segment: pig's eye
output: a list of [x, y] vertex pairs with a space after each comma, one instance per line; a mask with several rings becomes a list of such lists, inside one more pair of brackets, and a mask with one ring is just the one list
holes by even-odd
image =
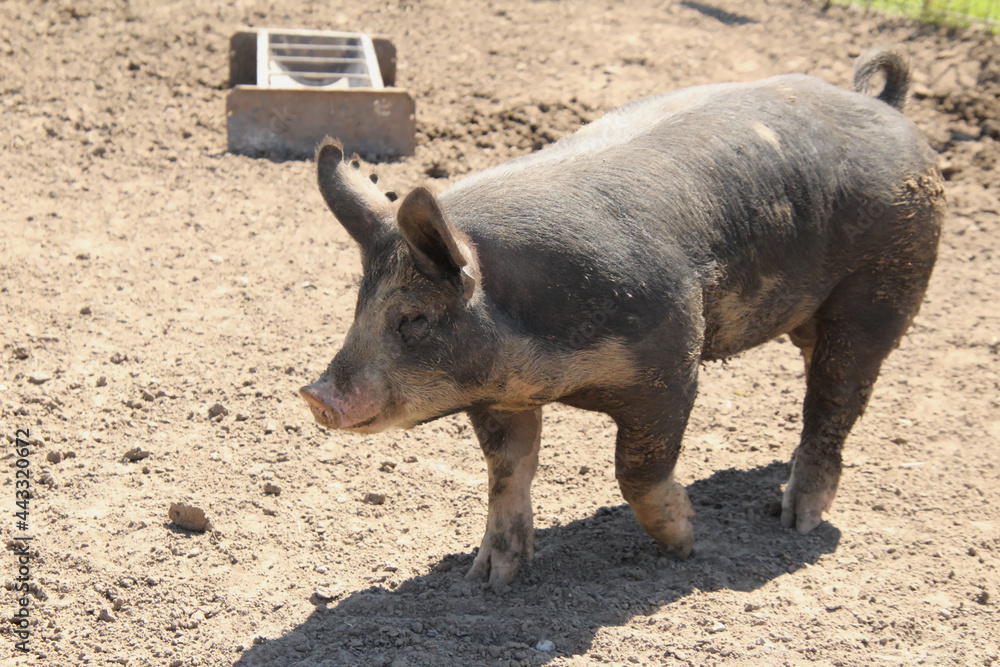
[[400, 336], [405, 344], [409, 344], [418, 341], [426, 335], [428, 328], [428, 321], [424, 315], [417, 315], [413, 316], [407, 316], [403, 318], [397, 329]]

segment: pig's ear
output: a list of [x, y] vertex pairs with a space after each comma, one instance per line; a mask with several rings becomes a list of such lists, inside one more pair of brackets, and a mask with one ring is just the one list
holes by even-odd
[[360, 162], [356, 156], [349, 161], [344, 160], [343, 146], [338, 140], [327, 137], [318, 147], [316, 157], [319, 189], [329, 208], [352, 237], [365, 249], [379, 236], [391, 229], [392, 207], [387, 196], [380, 191], [372, 179], [363, 175], [360, 170]]
[[465, 237], [446, 219], [435, 198], [426, 188], [418, 187], [409, 193], [401, 204], [396, 217], [399, 228], [410, 249], [419, 269], [431, 278], [448, 280], [458, 288], [466, 301], [473, 296], [477, 284], [478, 270], [474, 249]]

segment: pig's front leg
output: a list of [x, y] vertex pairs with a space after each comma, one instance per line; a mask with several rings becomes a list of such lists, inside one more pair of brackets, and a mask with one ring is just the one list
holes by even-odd
[[530, 497], [530, 486], [537, 467], [541, 428], [541, 408], [531, 411], [508, 413], [485, 410], [469, 412], [470, 417], [487, 462], [489, 483], [487, 528], [479, 551], [465, 579], [487, 579], [494, 590], [502, 590], [514, 579], [523, 558], [529, 560], [533, 554], [533, 515]]
[[643, 397], [633, 401], [627, 413], [614, 416], [619, 427], [615, 456], [616, 476], [624, 498], [630, 505], [641, 527], [662, 546], [673, 548], [678, 557], [685, 558], [691, 553], [695, 540], [691, 519], [697, 518], [684, 488], [674, 480], [673, 471], [680, 452], [682, 439], [696, 391], [693, 378], [685, 385], [678, 381], [677, 390], [657, 391], [650, 388]]

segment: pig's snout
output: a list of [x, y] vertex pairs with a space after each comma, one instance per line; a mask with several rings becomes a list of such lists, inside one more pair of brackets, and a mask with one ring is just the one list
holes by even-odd
[[337, 429], [343, 426], [342, 414], [333, 406], [339, 403], [338, 394], [332, 384], [322, 379], [299, 389], [300, 393], [307, 402], [316, 421], [322, 426], [328, 429]]
[[369, 383], [359, 382], [346, 393], [326, 377], [300, 389], [300, 393], [309, 405], [315, 419], [320, 425], [328, 429], [349, 429], [367, 433], [385, 429], [386, 423], [379, 424], [384, 406]]

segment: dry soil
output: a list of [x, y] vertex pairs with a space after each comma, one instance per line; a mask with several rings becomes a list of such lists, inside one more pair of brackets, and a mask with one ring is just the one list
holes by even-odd
[[[622, 2], [500, 0], [373, 3], [179, 0], [167, 3], [88, 0], [4, 0], [0, 10], [0, 354], [0, 502], [2, 521], [0, 663], [52, 665], [635, 665], [989, 665], [998, 662], [1000, 578], [1000, 344], [997, 172], [1000, 53], [997, 40], [974, 32], [950, 32], [804, 1]], [[722, 364], [706, 365], [679, 470], [699, 514], [697, 555], [683, 563], [659, 551], [623, 504], [613, 476], [613, 425], [604, 417], [555, 406], [546, 409], [541, 466], [534, 487], [538, 556], [503, 597], [463, 580], [486, 521], [486, 470], [466, 417], [460, 415], [407, 431], [364, 437], [320, 431], [295, 391], [329, 363], [351, 321], [359, 259], [349, 238], [323, 206], [309, 162], [254, 159], [225, 152], [225, 110], [229, 35], [244, 25], [378, 31], [392, 36], [399, 50], [399, 80], [418, 100], [417, 155], [375, 166], [384, 185], [402, 191], [424, 182], [441, 189], [465, 174], [541, 147], [615, 106], [645, 95], [696, 84], [802, 71], [849, 86], [853, 57], [874, 44], [898, 44], [911, 59], [916, 81], [907, 110], [940, 152], [950, 203], [939, 263], [920, 317], [884, 368], [868, 411], [847, 443], [843, 483], [827, 522], [805, 537], [782, 528], [773, 513], [799, 428], [804, 374], [795, 347], [782, 339]], [[14, 445], [15, 429], [29, 429], [32, 449], [30, 653], [15, 652]], [[213, 526], [204, 534], [183, 530], [170, 517], [198, 522], [200, 508]]]

